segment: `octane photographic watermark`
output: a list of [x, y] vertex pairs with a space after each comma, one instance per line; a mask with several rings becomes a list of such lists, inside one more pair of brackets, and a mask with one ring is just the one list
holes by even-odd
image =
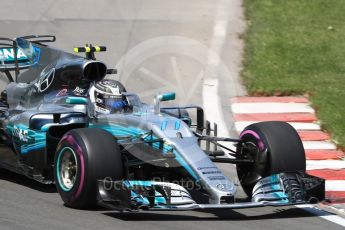
[[[149, 181], [141, 180], [137, 183], [135, 183], [135, 188], [141, 190], [147, 190], [156, 184], [157, 185], [170, 187], [171, 186], [178, 185], [182, 187], [188, 191], [200, 191], [207, 189], [211, 186], [206, 183], [201, 184], [201, 181], [196, 181], [191, 179], [185, 178], [175, 179], [171, 179], [163, 177], [153, 177]], [[121, 191], [131, 189], [132, 185], [131, 186], [130, 180], [125, 180], [113, 181], [111, 177], [107, 177], [103, 179], [103, 188], [108, 191], [114, 190], [117, 191]], [[216, 187], [221, 190], [228, 189], [227, 184], [223, 184], [219, 183]], [[236, 187], [240, 184], [236, 176], [233, 181]], [[132, 180], [135, 181], [137, 180]]]
[[[181, 186], [187, 190], [200, 190], [203, 188], [200, 182], [189, 179], [187, 179], [183, 178], [174, 180], [170, 180], [164, 177], [153, 177], [150, 181], [144, 182], [146, 181], [141, 181], [135, 184], [135, 188], [141, 190], [149, 189], [152, 185], [158, 184], [161, 186], [171, 186], [171, 184], [177, 185]], [[110, 177], [107, 177], [103, 179], [104, 189], [109, 191], [114, 189], [115, 190], [119, 191], [120, 190], [125, 190], [130, 189], [132, 185], [126, 180], [117, 181], [113, 181]]]

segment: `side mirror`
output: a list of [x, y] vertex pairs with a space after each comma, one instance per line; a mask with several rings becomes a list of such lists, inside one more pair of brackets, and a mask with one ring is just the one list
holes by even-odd
[[154, 110], [156, 114], [159, 114], [160, 112], [160, 101], [168, 101], [175, 100], [176, 96], [176, 93], [174, 92], [169, 92], [167, 93], [159, 94], [155, 96], [154, 101]]
[[157, 98], [161, 101], [168, 101], [175, 100], [176, 96], [176, 93], [174, 92], [170, 92], [166, 93], [157, 95]]
[[72, 104], [77, 105], [79, 104], [84, 105], [88, 105], [88, 101], [89, 102], [87, 98], [81, 97], [67, 97], [65, 102], [67, 103], [65, 104]]

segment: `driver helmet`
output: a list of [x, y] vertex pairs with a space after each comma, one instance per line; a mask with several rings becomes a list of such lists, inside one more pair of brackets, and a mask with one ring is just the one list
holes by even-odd
[[104, 79], [91, 87], [89, 93], [91, 102], [94, 104], [96, 113], [107, 114], [118, 113], [125, 112], [128, 105], [126, 98], [123, 94], [126, 91], [123, 85], [119, 82], [115, 80], [108, 79]]

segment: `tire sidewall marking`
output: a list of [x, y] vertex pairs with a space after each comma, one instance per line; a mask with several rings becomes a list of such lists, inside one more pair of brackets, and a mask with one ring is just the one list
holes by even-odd
[[258, 143], [259, 150], [261, 151], [261, 152], [265, 150], [265, 144], [263, 140], [261, 139], [259, 134], [252, 130], [247, 130], [243, 131], [240, 135], [240, 139], [241, 138], [245, 135], [250, 135], [257, 139]]

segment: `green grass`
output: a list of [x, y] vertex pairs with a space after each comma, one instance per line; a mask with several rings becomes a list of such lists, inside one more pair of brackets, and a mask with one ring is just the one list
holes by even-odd
[[313, 105], [317, 112], [318, 117], [322, 122], [322, 126], [332, 134], [332, 138], [338, 142], [340, 146], [345, 147], [345, 13], [345, 1], [341, 0], [244, 0], [245, 13], [248, 21], [248, 29], [245, 36], [246, 44], [244, 62], [244, 68], [242, 73], [245, 83], [250, 94], [273, 95], [289, 95], [308, 94]]

